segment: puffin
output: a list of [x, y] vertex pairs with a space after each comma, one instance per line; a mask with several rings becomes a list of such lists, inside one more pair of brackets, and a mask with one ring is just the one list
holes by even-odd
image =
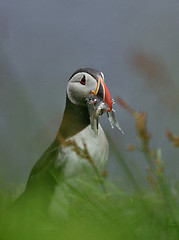
[[106, 112], [112, 127], [115, 126], [122, 131], [115, 117], [114, 110], [112, 106], [114, 102], [111, 97], [110, 93], [104, 81], [104, 74], [96, 69], [90, 68], [80, 68], [74, 72], [68, 80], [66, 94], [66, 104], [61, 124], [57, 134], [53, 142], [42, 155], [31, 170], [25, 189], [17, 201], [25, 202], [27, 208], [29, 208], [29, 201], [34, 206], [38, 206], [37, 208], [47, 209], [55, 193], [60, 188], [60, 184], [69, 179], [73, 182], [75, 178], [84, 177], [95, 175], [95, 171], [102, 173], [108, 160], [109, 146], [106, 136], [98, 120], [98, 118]]

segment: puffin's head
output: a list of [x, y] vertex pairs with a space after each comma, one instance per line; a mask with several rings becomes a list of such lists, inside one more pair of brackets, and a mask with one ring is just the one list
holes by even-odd
[[114, 125], [122, 131], [115, 117], [114, 111], [112, 107], [113, 102], [110, 95], [109, 91], [104, 82], [104, 77], [103, 73], [97, 70], [89, 68], [81, 68], [74, 72], [70, 78], [68, 83], [67, 90], [67, 96], [71, 103], [75, 105], [82, 106], [86, 106], [88, 109], [91, 125], [92, 129], [97, 133], [98, 127], [98, 117], [104, 113], [105, 112], [107, 112], [107, 115], [113, 129]]
[[89, 68], [81, 68], [74, 72], [72, 76], [70, 77], [67, 88], [67, 94], [69, 99], [73, 104], [82, 105], [86, 105], [86, 100], [89, 96], [90, 93], [93, 93], [105, 103], [109, 106], [109, 113], [112, 109], [112, 100], [109, 91], [106, 86], [104, 82], [104, 77], [103, 73], [97, 70]]

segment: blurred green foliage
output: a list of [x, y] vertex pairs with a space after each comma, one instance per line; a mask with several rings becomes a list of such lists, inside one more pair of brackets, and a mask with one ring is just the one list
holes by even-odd
[[178, 229], [177, 218], [179, 219], [179, 210], [176, 204], [178, 200], [178, 196], [171, 195], [166, 198], [160, 193], [151, 193], [143, 192], [131, 194], [127, 194], [116, 187], [113, 183], [106, 179], [103, 183], [105, 184], [107, 191], [103, 192], [100, 187], [93, 182], [92, 183], [77, 180], [82, 188], [75, 188], [68, 186], [70, 190], [66, 195], [66, 199], [68, 202], [68, 207], [63, 207], [63, 201], [59, 200], [59, 204], [62, 203], [61, 207], [67, 212], [61, 216], [59, 211], [59, 216], [54, 218], [37, 211], [35, 212], [29, 209], [37, 206], [30, 206], [27, 208], [20, 207], [14, 211], [11, 207], [7, 208], [8, 196], [6, 200], [1, 198], [1, 204], [0, 239], [86, 239], [152, 239], [173, 240], [178, 239]]
[[[63, 189], [61, 183], [57, 182], [59, 189], [62, 189], [61, 194], [53, 207], [53, 212], [51, 209], [46, 212], [41, 212], [38, 207], [38, 203], [32, 201], [32, 204], [26, 205], [21, 204], [15, 207], [12, 203], [13, 196], [5, 191], [1, 191], [0, 200], [0, 239], [4, 240], [7, 239], [45, 239], [43, 240], [72, 239], [101, 239], [105, 240], [112, 239], [130, 240], [135, 239], [147, 239], [179, 240], [179, 209], [178, 207], [179, 195], [176, 189], [172, 189], [165, 176], [163, 164], [161, 157], [161, 149], [151, 149], [149, 144], [150, 138], [150, 134], [147, 129], [147, 115], [144, 113], [137, 112], [121, 99], [118, 99], [118, 103], [131, 113], [134, 118], [137, 134], [140, 140], [141, 146], [132, 145], [127, 148], [131, 151], [138, 150], [142, 152], [148, 164], [147, 175], [146, 179], [151, 186], [151, 191], [142, 189], [136, 180], [135, 175], [129, 168], [112, 139], [109, 137], [111, 146], [125, 172], [132, 184], [134, 189], [133, 193], [122, 190], [106, 177], [105, 172], [101, 175], [94, 166], [94, 178], [89, 181], [76, 178], [70, 182], [66, 181], [63, 184]], [[80, 155], [88, 153], [78, 150]], [[93, 164], [92, 160], [89, 161]]]

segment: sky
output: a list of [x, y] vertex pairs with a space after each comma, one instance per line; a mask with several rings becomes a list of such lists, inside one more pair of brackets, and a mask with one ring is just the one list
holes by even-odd
[[[41, 155], [54, 139], [63, 115], [67, 82], [71, 74], [80, 67], [92, 67], [104, 72], [106, 84], [113, 98], [120, 96], [138, 111], [144, 111], [148, 113], [148, 128], [151, 133], [151, 147], [161, 149], [167, 174], [173, 179], [177, 178], [179, 164], [178, 159], [178, 149], [174, 148], [165, 135], [166, 126], [173, 132], [179, 135], [179, 127], [178, 123], [179, 113], [178, 103], [179, 99], [178, 95], [179, 85], [178, 81], [179, 43], [179, 1], [153, 0], [149, 1], [139, 0], [92, 0], [88, 1], [84, 0], [53, 1], [41, 0], [1, 0], [0, 5], [0, 133], [0, 150], [1, 154], [0, 165], [0, 175], [3, 182], [11, 189], [13, 185], [20, 184], [24, 185], [32, 167]], [[139, 143], [131, 116], [116, 103], [114, 106], [118, 120], [125, 134], [124, 136], [118, 131], [111, 129], [110, 125], [105, 116], [101, 117], [101, 123], [105, 131], [110, 134], [126, 160], [130, 168], [136, 171], [138, 177], [145, 181], [146, 169], [146, 163], [139, 152], [128, 153], [125, 149], [128, 144]], [[110, 150], [110, 162], [106, 165], [110, 175], [121, 178], [125, 183], [125, 174], [115, 158], [114, 154]]]

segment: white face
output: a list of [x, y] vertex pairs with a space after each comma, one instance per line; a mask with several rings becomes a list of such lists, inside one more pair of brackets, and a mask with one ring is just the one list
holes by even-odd
[[85, 99], [89, 96], [89, 92], [91, 91], [95, 91], [97, 87], [97, 82], [95, 78], [94, 78], [89, 74], [85, 72], [80, 72], [76, 74], [69, 80], [67, 88], [67, 94], [70, 101], [75, 104], [81, 105], [85, 105]]

